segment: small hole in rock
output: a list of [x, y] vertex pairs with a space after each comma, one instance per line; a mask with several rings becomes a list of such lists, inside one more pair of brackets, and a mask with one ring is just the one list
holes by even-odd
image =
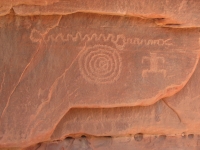
[[105, 136], [105, 138], [113, 138], [110, 136]]
[[81, 138], [86, 138], [86, 136], [84, 135], [82, 135]]
[[166, 135], [161, 135], [160, 134], [159, 139], [164, 140], [166, 139]]
[[134, 139], [137, 141], [141, 141], [143, 138], [143, 134], [141, 133], [136, 134], [134, 135]]
[[74, 139], [71, 137], [66, 137], [65, 139], [69, 140], [67, 139]]
[[194, 138], [194, 134], [189, 134], [188, 137], [189, 139], [193, 139]]

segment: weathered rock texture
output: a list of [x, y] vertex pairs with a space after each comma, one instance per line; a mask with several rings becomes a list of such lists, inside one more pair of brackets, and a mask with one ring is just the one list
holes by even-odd
[[0, 14], [4, 15], [9, 13], [10, 9], [13, 9], [17, 15], [56, 15], [65, 15], [78, 12], [96, 13], [113, 15], [130, 16], [157, 19], [157, 24], [162, 26], [179, 27], [200, 27], [200, 2], [195, 0], [154, 0], [153, 2], [148, 0], [139, 1], [137, 0], [117, 0], [113, 1], [101, 0], [92, 1], [94, 0], [89, 0], [82, 2], [82, 0], [44, 0], [17, 0], [13, 1], [9, 0], [3, 0], [0, 3], [1, 7], [0, 10]]
[[[199, 110], [200, 66], [199, 62], [200, 51], [199, 28], [200, 20], [199, 5], [197, 1], [156, 1], [152, 4], [148, 1], [118, 1], [114, 2], [100, 1], [88, 1], [84, 3], [80, 1], [61, 1], [57, 0], [51, 1], [1, 1], [0, 34], [0, 134], [0, 147], [4, 148], [13, 147], [21, 148], [47, 141], [51, 142], [61, 140], [58, 146], [71, 141], [64, 138], [69, 137], [77, 138], [83, 135], [98, 136], [121, 136], [126, 139], [131, 134], [142, 133], [152, 135], [165, 135], [200, 134]], [[85, 149], [96, 149], [96, 147], [90, 148], [86, 145]], [[177, 136], [177, 142], [183, 141]], [[115, 149], [116, 142], [111, 149]], [[73, 147], [73, 142], [71, 149], [79, 149]], [[166, 139], [165, 143], [171, 141]]]
[[120, 149], [131, 150], [135, 149], [138, 150], [147, 150], [151, 149], [162, 150], [160, 149], [169, 150], [173, 149], [176, 150], [196, 150], [200, 149], [200, 139], [199, 135], [194, 135], [192, 134], [179, 136], [173, 137], [175, 136], [164, 136], [166, 135], [151, 136], [147, 135], [145, 136], [141, 134], [136, 134], [138, 135], [123, 137], [117, 137], [113, 138], [111, 137], [85, 137], [73, 139], [74, 138], [68, 138], [62, 141], [57, 141], [48, 143], [38, 144], [32, 147], [29, 147], [22, 150], [81, 150], [113, 150], [122, 150]]

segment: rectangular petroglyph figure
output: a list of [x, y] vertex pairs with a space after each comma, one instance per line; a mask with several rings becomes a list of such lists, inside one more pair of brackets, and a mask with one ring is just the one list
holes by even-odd
[[146, 69], [142, 71], [142, 75], [143, 77], [147, 77], [148, 75], [148, 73], [162, 73], [165, 78], [166, 76], [166, 70], [162, 69], [159, 69], [158, 66], [159, 61], [162, 61], [160, 62], [165, 63], [165, 61], [164, 57], [159, 57], [158, 58], [157, 53], [150, 53], [150, 57], [144, 56], [142, 59], [142, 63], [144, 63], [144, 61], [149, 61], [150, 63], [150, 69]]

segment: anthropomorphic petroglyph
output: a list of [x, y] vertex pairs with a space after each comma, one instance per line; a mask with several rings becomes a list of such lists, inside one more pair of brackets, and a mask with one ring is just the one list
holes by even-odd
[[166, 70], [162, 69], [159, 69], [158, 66], [158, 62], [161, 61], [163, 63], [165, 63], [165, 61], [164, 57], [159, 57], [158, 58], [157, 53], [150, 53], [150, 57], [144, 56], [142, 59], [142, 63], [144, 63], [144, 61], [149, 61], [150, 65], [150, 69], [146, 69], [142, 71], [142, 75], [143, 77], [147, 77], [149, 73], [159, 73], [163, 74], [164, 77], [166, 77]]

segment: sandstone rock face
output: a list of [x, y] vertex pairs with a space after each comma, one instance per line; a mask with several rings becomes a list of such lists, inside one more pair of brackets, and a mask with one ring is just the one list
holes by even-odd
[[[0, 32], [0, 139], [0, 148], [14, 147], [21, 148], [47, 141], [51, 142], [61, 140], [55, 149], [60, 149], [60, 145], [80, 140], [87, 141], [85, 149], [99, 149], [95, 146], [87, 147], [88, 138], [92, 139], [96, 136], [119, 136], [129, 139], [129, 135], [135, 135], [137, 140], [143, 135], [177, 135], [178, 142], [182, 142], [180, 135], [185, 134], [200, 134], [199, 125], [199, 84], [200, 65], [199, 61], [200, 51], [199, 24], [198, 2], [190, 1], [158, 1], [154, 3], [135, 1], [114, 2], [94, 1], [88, 1], [84, 3], [80, 1], [39, 1], [35, 0], [27, 1], [18, 0], [13, 2], [4, 1], [0, 2], [1, 7]], [[48, 145], [44, 143], [40, 147], [36, 145], [27, 149], [42, 149]], [[83, 142], [82, 147], [73, 145], [67, 149], [83, 149]], [[91, 135], [86, 138], [79, 138], [83, 135]], [[71, 136], [76, 139], [64, 139]], [[48, 148], [53, 149], [54, 145]]]
[[172, 109], [176, 111], [177, 115], [181, 118], [181, 122], [186, 125], [187, 125], [187, 130], [192, 133], [195, 133], [200, 131], [198, 127], [199, 127], [200, 123], [199, 120], [200, 116], [199, 111], [200, 103], [199, 105], [200, 95], [199, 96], [200, 85], [199, 87], [200, 82], [199, 78], [200, 72], [200, 65], [199, 63], [192, 77], [188, 82], [186, 86], [178, 93], [171, 97], [167, 98], [165, 98], [165, 100]]
[[[2, 36], [2, 61], [1, 65], [2, 69], [2, 83], [1, 94], [2, 98], [1, 107], [1, 138], [0, 142], [5, 146], [9, 145], [18, 146], [23, 143], [31, 144], [35, 142], [48, 139], [63, 116], [67, 113], [70, 108], [77, 107], [111, 107], [134, 106], [146, 106], [154, 103], [162, 98], [173, 95], [181, 89], [188, 81], [197, 65], [199, 53], [199, 37], [198, 30], [194, 29], [170, 29], [157, 27], [150, 21], [138, 19], [82, 14], [68, 15], [70, 16], [42, 17], [35, 18], [29, 17], [14, 17], [10, 15], [1, 18], [3, 20], [11, 22], [6, 26], [2, 26], [2, 35], [6, 33], [8, 36]], [[120, 135], [120, 131], [116, 130], [115, 132], [102, 135]], [[65, 132], [56, 138], [62, 138], [66, 133]], [[98, 134], [96, 129], [93, 130], [94, 134]], [[15, 43], [7, 44], [9, 40]], [[71, 133], [77, 133], [72, 128]], [[152, 131], [151, 129], [146, 131], [147, 133]], [[126, 126], [121, 127], [127, 130]], [[20, 67], [17, 62], [20, 61]], [[13, 119], [22, 117], [21, 119]]]
[[177, 133], [181, 133], [185, 131], [186, 127], [181, 121], [179, 117], [171, 108], [166, 105], [164, 101], [160, 101], [155, 104], [150, 106], [141, 107], [108, 108], [104, 108], [88, 109], [84, 108], [80, 109], [72, 109], [65, 115], [57, 126], [54, 132], [51, 137], [52, 140], [55, 140], [59, 138], [63, 139], [67, 136], [81, 136], [83, 132], [90, 135], [105, 136], [117, 136], [140, 133], [138, 132], [158, 135], [161, 134], [168, 134], [173, 135]]
[[83, 3], [81, 0], [61, 0], [63, 1], [54, 0], [52, 5], [49, 0], [47, 5], [40, 6], [44, 3], [38, 2], [35, 4], [38, 6], [24, 5], [18, 5], [13, 7], [13, 10], [19, 15], [51, 15], [55, 14], [60, 15], [65, 15], [78, 12], [100, 13], [101, 14], [120, 15], [124, 16], [125, 15], [146, 18], [151, 18], [156, 19], [157, 24], [163, 26], [176, 27], [200, 27], [200, 1], [190, 0], [154, 0], [154, 2], [147, 0], [140, 1], [136, 0], [123, 0], [125, 1], [117, 0], [113, 1], [99, 0], [94, 1], [92, 0], [88, 0]]
[[44, 0], [46, 1], [38, 0], [13, 0], [15, 1], [11, 0], [1, 0], [0, 3], [0, 16], [4, 15], [9, 14], [10, 10], [13, 9], [14, 6], [22, 6], [26, 5], [31, 6], [46, 6], [52, 4], [56, 2], [59, 2], [59, 0]]
[[187, 27], [200, 27], [200, 1], [190, 0], [156, 0], [152, 3], [151, 1], [147, 0], [140, 1], [136, 0], [123, 0], [125, 1], [117, 0], [113, 1], [99, 0], [94, 1], [90, 0], [85, 1], [84, 3], [80, 0], [44, 0], [17, 0], [13, 1], [9, 0], [1, 0], [0, 5], [1, 6], [0, 11], [0, 15], [10, 14], [9, 13], [12, 8], [16, 14], [22, 16], [31, 15], [66, 15], [78, 12], [96, 13], [103, 14], [138, 17], [155, 19], [156, 23], [161, 26], [165, 26], [178, 28]]
[[140, 149], [144, 150], [155, 149], [162, 149], [189, 150], [195, 150], [200, 148], [199, 141], [200, 141], [199, 136], [200, 135], [195, 135], [191, 134], [187, 135], [172, 137], [167, 136], [163, 135], [155, 136], [145, 136], [141, 134], [134, 135], [136, 136], [118, 137], [113, 138], [111, 137], [86, 137], [78, 138], [72, 139], [74, 138], [68, 138], [62, 141], [55, 141], [55, 142], [39, 144], [32, 147], [29, 147], [22, 150], [61, 150], [59, 149], [66, 150], [105, 150], [109, 149], [111, 150], [122, 149], [131, 150], [135, 149], [140, 150]]
[[116, 136], [116, 132], [120, 134], [135, 134], [139, 132], [145, 133], [158, 134], [171, 134], [169, 135], [179, 134], [180, 135], [185, 132], [190, 133], [200, 133], [199, 126], [200, 125], [199, 120], [199, 86], [200, 64], [198, 64], [197, 68], [193, 75], [184, 88], [179, 92], [173, 96], [161, 100], [153, 105], [144, 107], [113, 108], [101, 109], [71, 109], [62, 119], [58, 125], [52, 136], [53, 139], [57, 139], [59, 137], [66, 137], [66, 132], [69, 137], [73, 133], [68, 133], [69, 129], [75, 133], [87, 133], [91, 135], [96, 135], [100, 136], [109, 135]]

